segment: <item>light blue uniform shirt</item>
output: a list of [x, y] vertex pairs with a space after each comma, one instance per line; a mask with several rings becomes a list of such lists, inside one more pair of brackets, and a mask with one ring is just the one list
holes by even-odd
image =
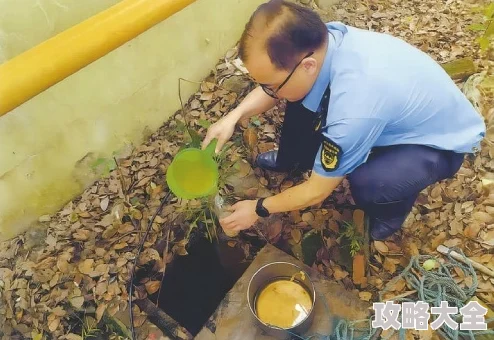
[[463, 153], [471, 153], [480, 148], [480, 142], [485, 134], [485, 125], [483, 119], [439, 64], [425, 53], [402, 40], [389, 35], [359, 29], [336, 22], [326, 23], [329, 34], [328, 50], [319, 75], [314, 85], [302, 103], [309, 110], [317, 112], [324, 92], [330, 83], [331, 92], [327, 120], [322, 132], [329, 145], [329, 155], [337, 158], [329, 158], [329, 162], [336, 160], [328, 167], [328, 157], [325, 166], [321, 163], [321, 147], [316, 157], [313, 170], [320, 175], [331, 177], [344, 176], [366, 161], [372, 147], [402, 144], [416, 144]]

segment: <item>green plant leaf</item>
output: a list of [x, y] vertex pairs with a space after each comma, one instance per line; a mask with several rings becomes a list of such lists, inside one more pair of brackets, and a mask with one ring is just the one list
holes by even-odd
[[187, 129], [191, 138], [191, 141], [190, 146], [193, 147], [198, 148], [201, 146], [201, 142], [202, 138], [201, 137], [196, 131], [189, 128]]
[[199, 119], [197, 122], [199, 126], [200, 126], [207, 129], [208, 128], [211, 126], [211, 122], [204, 119]]
[[261, 125], [261, 121], [256, 117], [252, 117], [250, 121], [252, 124], [259, 127]]
[[139, 197], [137, 196], [135, 196], [130, 199], [130, 203], [134, 206], [138, 206], [141, 205], [139, 199]]
[[343, 221], [342, 224], [344, 228], [340, 233], [342, 238], [343, 237], [348, 241], [350, 250], [349, 251], [351, 257], [355, 256], [360, 250], [363, 243], [363, 236], [358, 233], [355, 224], [351, 222], [345, 221]]
[[488, 7], [487, 5], [484, 11], [484, 16], [489, 19], [493, 18], [494, 16], [494, 2], [492, 2]]
[[97, 173], [103, 176], [108, 176], [110, 172], [116, 168], [116, 164], [113, 158], [98, 158], [91, 164], [91, 168]]
[[34, 330], [31, 332], [31, 336], [33, 340], [42, 340], [43, 336], [43, 333], [38, 333], [38, 332]]
[[485, 32], [484, 33], [483, 37], [490, 39], [494, 34], [494, 19], [492, 19], [487, 27]]
[[471, 8], [471, 13], [480, 13], [484, 12], [485, 9], [484, 6], [480, 6], [478, 5]]
[[483, 36], [477, 39], [478, 44], [479, 42], [480, 48], [481, 50], [485, 52], [489, 47], [490, 43], [489, 39]]
[[182, 121], [178, 120], [174, 120], [176, 121], [176, 125], [175, 130], [178, 132], [185, 132], [186, 128], [185, 124]]
[[467, 29], [474, 31], [484, 31], [486, 28], [485, 24], [475, 23], [468, 26], [467, 25]]

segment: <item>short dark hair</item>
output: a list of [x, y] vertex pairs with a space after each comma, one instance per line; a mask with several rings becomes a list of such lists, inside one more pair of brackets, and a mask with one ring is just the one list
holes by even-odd
[[290, 69], [299, 61], [300, 55], [313, 51], [321, 47], [326, 41], [328, 34], [327, 27], [316, 12], [297, 4], [288, 1], [280, 0], [271, 0], [258, 7], [249, 20], [241, 37], [239, 44], [239, 57], [245, 63], [249, 56], [248, 48], [254, 31], [261, 33], [263, 29], [268, 32], [264, 43], [268, 54], [273, 64], [280, 69]]

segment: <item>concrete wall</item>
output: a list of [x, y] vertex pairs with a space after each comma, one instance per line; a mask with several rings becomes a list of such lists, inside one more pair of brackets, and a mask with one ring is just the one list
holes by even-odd
[[[180, 107], [177, 84], [179, 77], [199, 81], [207, 75], [225, 51], [236, 43], [250, 14], [263, 0], [198, 0], [193, 4], [124, 45], [0, 118], [0, 240], [9, 238], [25, 230], [42, 215], [55, 212], [95, 180], [91, 165], [101, 159], [111, 159], [113, 152], [131, 144], [140, 144], [149, 131], [154, 131]], [[44, 39], [94, 13], [113, 4], [116, 0], [5, 0], [0, 3], [2, 41], [0, 47], [5, 56], [12, 57]], [[183, 86], [183, 96], [187, 97], [197, 90], [197, 84]], [[17, 26], [13, 13], [24, 21], [24, 26]], [[17, 39], [19, 31], [30, 39]], [[45, 20], [45, 26], [34, 29]], [[27, 23], [32, 17], [32, 24]]]
[[12, 58], [74, 25], [106, 9], [119, 2], [121, 0], [2, 0], [0, 3], [0, 63]]

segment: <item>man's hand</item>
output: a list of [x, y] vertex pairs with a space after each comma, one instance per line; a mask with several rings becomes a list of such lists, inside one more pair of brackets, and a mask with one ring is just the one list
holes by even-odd
[[[288, 189], [279, 194], [265, 198], [264, 205], [270, 213], [276, 213], [302, 209], [316, 204], [321, 202], [332, 193], [332, 192], [341, 182], [344, 177], [324, 177], [312, 172], [311, 178], [307, 181], [301, 184]], [[257, 202], [256, 200], [245, 200], [238, 202], [231, 207], [232, 214], [220, 220], [222, 227], [228, 230], [235, 231], [240, 231], [250, 228], [259, 218], [255, 211]]]
[[255, 210], [257, 201], [255, 200], [243, 200], [245, 201], [240, 201], [233, 205], [230, 209], [233, 213], [219, 221], [222, 227], [228, 230], [234, 231], [238, 231], [250, 228], [257, 220], [258, 216]]
[[225, 143], [230, 139], [234, 132], [235, 126], [237, 122], [237, 115], [231, 114], [224, 117], [209, 127], [205, 138], [202, 144], [202, 149], [206, 148], [215, 137], [218, 140], [215, 151], [216, 154], [220, 152]]
[[274, 107], [277, 101], [266, 94], [262, 88], [258, 86], [247, 95], [238, 106], [217, 122], [209, 127], [207, 134], [202, 144], [202, 149], [206, 148], [215, 137], [218, 141], [216, 146], [215, 153], [219, 153], [226, 142], [230, 139], [234, 132], [234, 128], [238, 121], [243, 120], [267, 111]]

